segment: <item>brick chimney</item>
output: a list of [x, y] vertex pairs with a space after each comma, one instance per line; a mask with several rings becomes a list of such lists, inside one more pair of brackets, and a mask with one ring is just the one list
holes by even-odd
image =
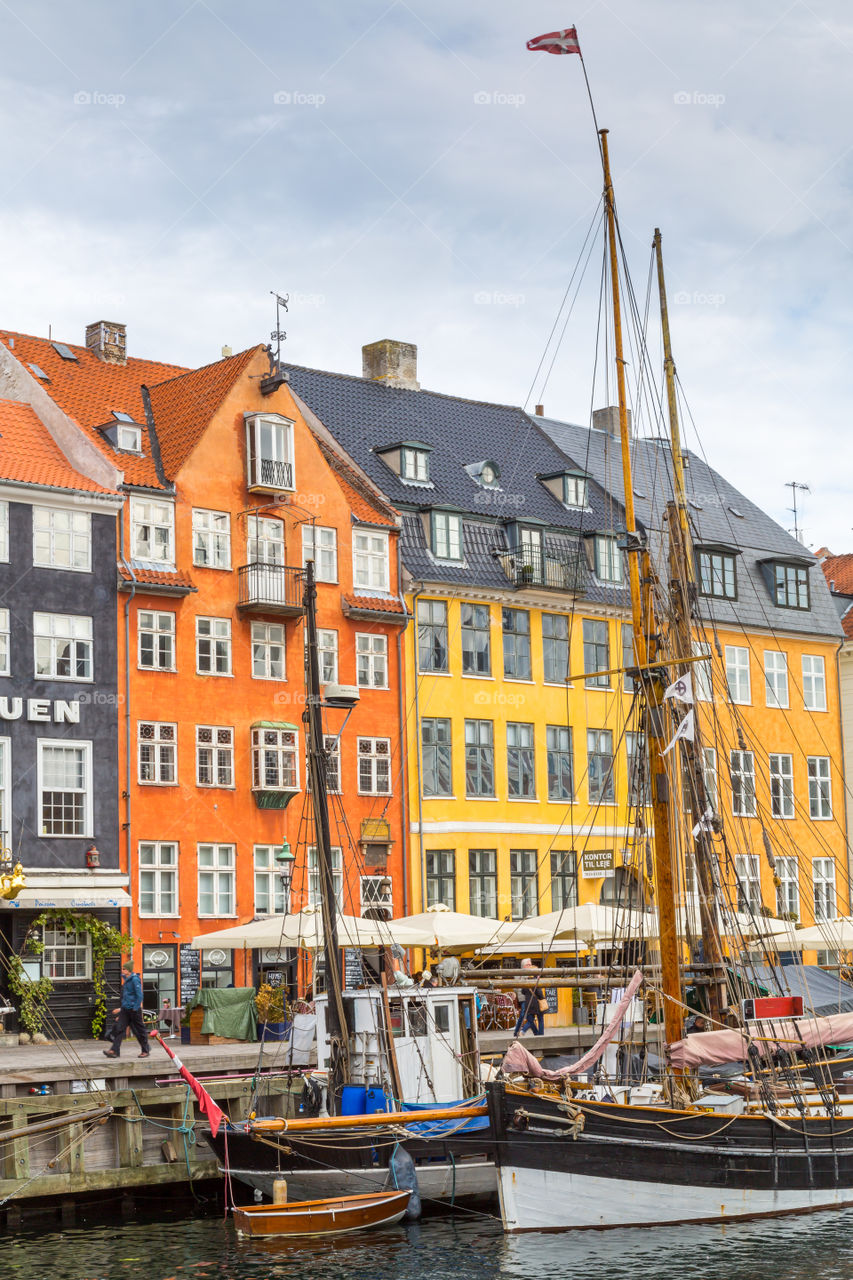
[[86, 326], [85, 346], [105, 363], [126, 364], [126, 326], [120, 323], [101, 321]]
[[411, 390], [420, 390], [420, 385], [417, 379], [417, 345], [384, 339], [362, 347], [363, 371], [363, 379], [380, 382], [389, 386]]
[[[592, 430], [603, 432], [618, 440], [620, 434], [619, 413], [619, 406], [610, 406], [593, 410], [592, 419]], [[632, 416], [630, 408], [627, 412], [627, 419], [629, 434], [632, 428]]]

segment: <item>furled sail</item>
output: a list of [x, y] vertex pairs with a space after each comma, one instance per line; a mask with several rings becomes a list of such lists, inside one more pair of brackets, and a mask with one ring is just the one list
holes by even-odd
[[846, 1043], [853, 1040], [853, 1012], [824, 1017], [789, 1020], [771, 1020], [749, 1023], [747, 1034], [736, 1030], [726, 1030], [696, 1033], [670, 1045], [667, 1052], [670, 1061], [676, 1069], [704, 1066], [712, 1066], [746, 1059], [750, 1045], [767, 1057], [780, 1050], [795, 1052], [801, 1048], [814, 1048], [825, 1045]]

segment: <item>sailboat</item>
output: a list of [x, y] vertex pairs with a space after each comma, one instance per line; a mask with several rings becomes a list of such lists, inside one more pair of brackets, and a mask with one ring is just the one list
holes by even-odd
[[[851, 1016], [809, 1017], [781, 985], [776, 999], [737, 1002], [729, 997], [738, 980], [721, 942], [721, 917], [732, 910], [715, 843], [723, 829], [703, 768], [699, 719], [688, 695], [696, 660], [697, 596], [659, 231], [654, 241], [660, 299], [670, 439], [666, 481], [671, 487], [666, 512], [667, 546], [653, 544], [636, 518], [620, 302], [619, 237], [606, 130], [600, 132], [626, 529], [622, 545], [629, 576], [636, 684], [647, 750], [653, 819], [653, 879], [660, 961], [652, 994], [662, 1012], [666, 1054], [657, 1079], [636, 1080], [603, 1070], [590, 1082], [590, 1056], [559, 1071], [543, 1071], [517, 1044], [509, 1050], [500, 1079], [486, 1086], [498, 1167], [502, 1217], [507, 1231], [553, 1230], [718, 1221], [835, 1208], [853, 1204], [853, 1105], [837, 1089], [817, 1051], [827, 1045], [843, 1043], [853, 1029]], [[682, 872], [689, 858], [698, 895], [708, 1030], [685, 1037], [684, 943], [679, 935], [678, 903], [684, 889]], [[697, 1070], [701, 1065], [728, 1064], [739, 1080], [708, 1087]], [[762, 824], [760, 856], [772, 859], [772, 837]], [[710, 717], [726, 709], [710, 701], [702, 715]], [[613, 1007], [617, 1026], [625, 1010], [624, 1000]], [[625, 996], [641, 985], [639, 971]]]
[[497, 1186], [494, 1159], [481, 1083], [475, 988], [468, 986], [424, 988], [387, 981], [390, 967], [385, 964], [380, 983], [348, 988], [341, 962], [341, 946], [357, 947], [361, 936], [390, 955], [392, 932], [378, 922], [341, 917], [336, 912], [326, 780], [327, 770], [319, 673], [314, 565], [309, 559], [304, 570], [303, 595], [306, 629], [308, 770], [320, 886], [320, 918], [312, 927], [321, 942], [326, 991], [315, 996], [317, 1067], [303, 1093], [302, 1113], [294, 1119], [258, 1116], [259, 1099], [252, 1098], [252, 1118], [205, 1134], [226, 1174], [272, 1200], [277, 1182], [285, 1181], [290, 1200], [320, 1200], [395, 1187], [406, 1176], [426, 1202], [451, 1202], [494, 1197]]

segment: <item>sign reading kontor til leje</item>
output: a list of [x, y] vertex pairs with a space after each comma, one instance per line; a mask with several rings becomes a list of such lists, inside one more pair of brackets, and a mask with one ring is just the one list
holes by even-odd
[[581, 873], [583, 878], [603, 878], [614, 870], [614, 850], [584, 850], [581, 855]]

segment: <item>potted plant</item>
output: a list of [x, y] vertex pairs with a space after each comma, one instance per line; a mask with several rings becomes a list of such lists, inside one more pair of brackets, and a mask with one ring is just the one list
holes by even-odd
[[286, 1022], [284, 988], [267, 983], [262, 983], [255, 996], [255, 1005], [260, 1027], [259, 1039], [263, 1041], [286, 1040], [290, 1025]]

